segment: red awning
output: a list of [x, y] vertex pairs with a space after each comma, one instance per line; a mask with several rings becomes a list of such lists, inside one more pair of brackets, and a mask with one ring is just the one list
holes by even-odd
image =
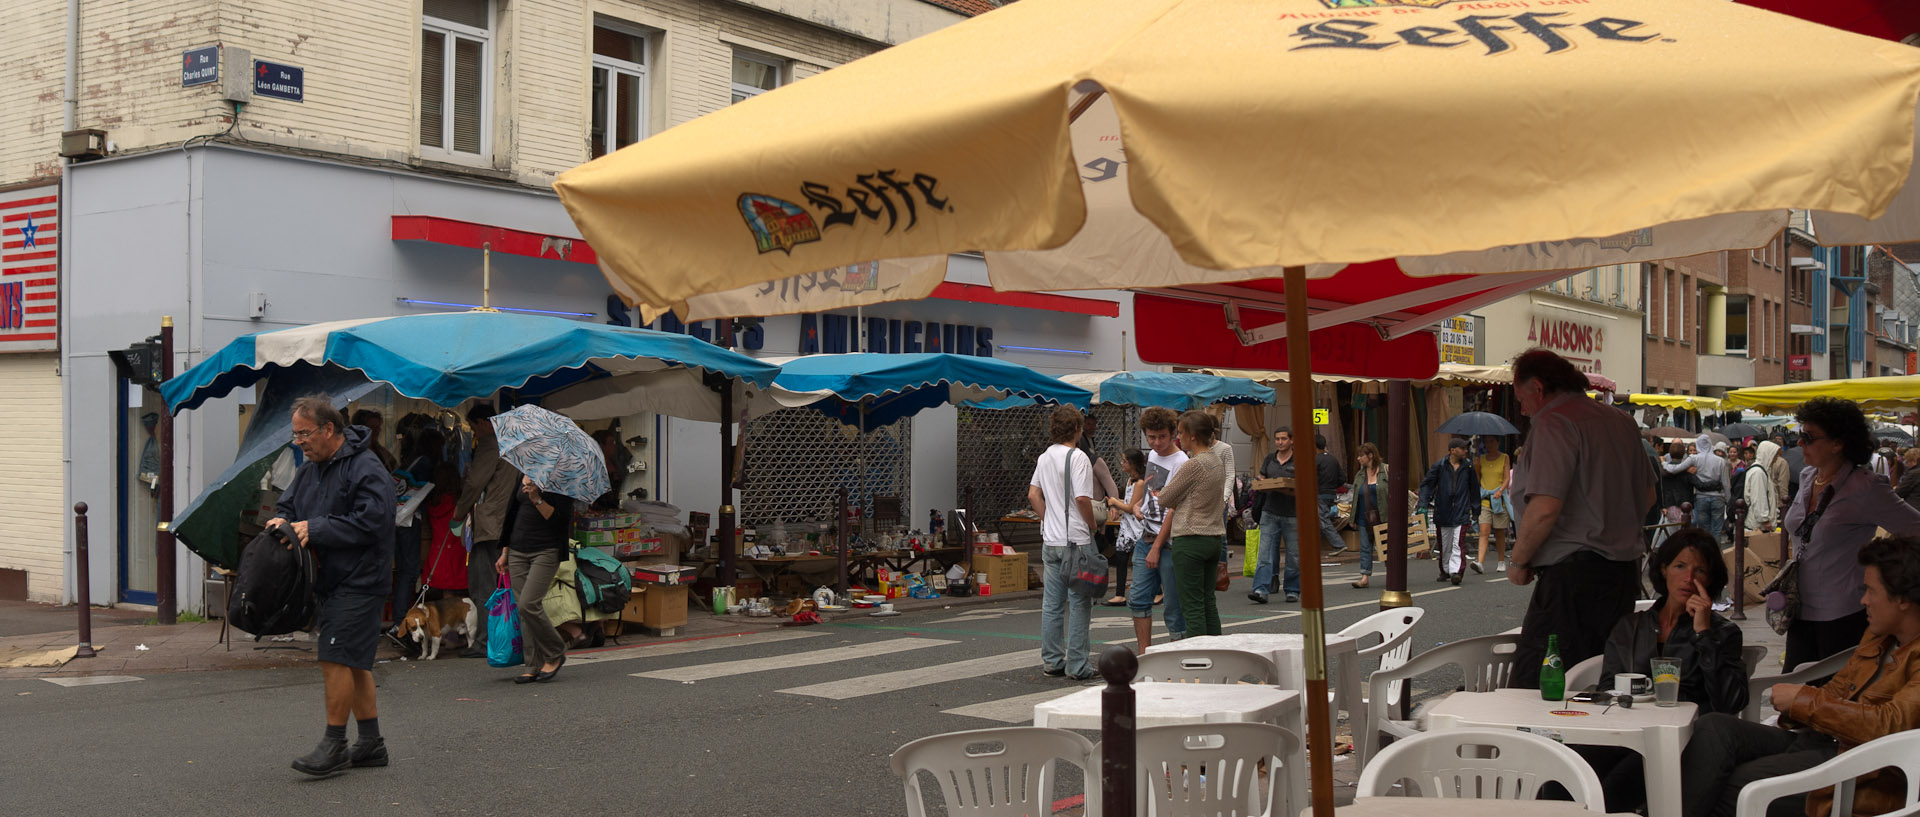
[[[1134, 301], [1136, 350], [1142, 362], [1199, 367], [1288, 370], [1287, 342], [1282, 339], [1245, 346], [1228, 324], [1223, 303], [1139, 292]], [[1369, 326], [1349, 323], [1311, 332], [1312, 366], [1314, 373], [1396, 379], [1429, 379], [1437, 370], [1439, 359], [1438, 341], [1434, 333], [1422, 332], [1390, 341]], [[1285, 320], [1283, 312], [1254, 308], [1239, 309], [1241, 321], [1253, 328], [1279, 324]]]
[[[597, 265], [597, 255], [584, 239], [551, 235], [431, 216], [396, 215], [391, 218], [391, 236], [393, 240], [421, 241], [473, 249], [487, 245], [492, 251], [506, 254]], [[1105, 317], [1118, 317], [1119, 302], [1102, 299], [1041, 293], [1002, 293], [985, 286], [945, 282], [936, 287], [931, 298]]]
[[1920, 4], [1910, 0], [1738, 0], [1744, 4], [1860, 34], [1897, 41], [1920, 31]]

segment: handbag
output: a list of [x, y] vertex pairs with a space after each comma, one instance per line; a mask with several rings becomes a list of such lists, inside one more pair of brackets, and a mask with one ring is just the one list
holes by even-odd
[[488, 604], [488, 665], [499, 668], [516, 666], [524, 663], [522, 638], [518, 625], [515, 597], [508, 581], [502, 575], [501, 586], [490, 598]]
[[1800, 613], [1801, 603], [1799, 569], [1799, 561], [1796, 557], [1788, 562], [1762, 592], [1765, 599], [1767, 623], [1778, 634], [1785, 635]]
[[[1104, 598], [1107, 590], [1109, 567], [1107, 561], [1092, 544], [1074, 545], [1069, 542], [1066, 566], [1068, 578], [1068, 589], [1080, 596], [1090, 598]], [[1065, 485], [1065, 501], [1061, 503], [1067, 531], [1071, 531], [1072, 511], [1076, 504], [1071, 478], [1071, 458], [1078, 450], [1070, 448], [1066, 457], [1063, 478]]]

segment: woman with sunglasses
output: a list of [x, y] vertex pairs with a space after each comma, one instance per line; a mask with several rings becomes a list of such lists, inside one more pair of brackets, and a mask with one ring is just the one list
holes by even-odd
[[1866, 467], [1874, 447], [1865, 415], [1854, 402], [1824, 396], [1805, 402], [1798, 411], [1805, 468], [1800, 473], [1800, 488], [1785, 518], [1800, 573], [1800, 611], [1788, 629], [1784, 665], [1790, 668], [1856, 647], [1867, 627], [1867, 616], [1859, 599], [1864, 570], [1857, 556], [1879, 527], [1899, 537], [1920, 534], [1920, 512], [1896, 496], [1887, 480]]

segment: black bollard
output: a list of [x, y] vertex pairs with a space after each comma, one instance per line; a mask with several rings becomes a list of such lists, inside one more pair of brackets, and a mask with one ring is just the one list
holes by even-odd
[[91, 644], [90, 595], [90, 570], [88, 550], [88, 524], [87, 517], [88, 505], [84, 502], [75, 503], [75, 533], [76, 597], [78, 612], [78, 635], [79, 643], [75, 658], [95, 657], [97, 653]]
[[1744, 621], [1745, 571], [1745, 562], [1746, 538], [1744, 528], [1744, 522], [1749, 508], [1743, 497], [1732, 502], [1732, 518], [1734, 566], [1734, 574], [1732, 582], [1732, 610], [1729, 619], [1737, 621]]
[[1113, 645], [1103, 652], [1099, 662], [1099, 671], [1108, 684], [1102, 692], [1100, 784], [1103, 798], [1102, 817], [1134, 817], [1136, 791], [1135, 696], [1130, 684], [1137, 673], [1138, 661], [1131, 649], [1123, 645]]

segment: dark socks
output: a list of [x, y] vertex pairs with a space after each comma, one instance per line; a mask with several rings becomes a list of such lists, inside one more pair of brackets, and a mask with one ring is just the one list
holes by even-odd
[[358, 738], [362, 739], [376, 739], [380, 737], [377, 717], [372, 719], [360, 720], [356, 721]]
[[325, 739], [344, 742], [346, 737], [346, 728], [345, 724], [337, 725], [330, 724], [326, 726]]

